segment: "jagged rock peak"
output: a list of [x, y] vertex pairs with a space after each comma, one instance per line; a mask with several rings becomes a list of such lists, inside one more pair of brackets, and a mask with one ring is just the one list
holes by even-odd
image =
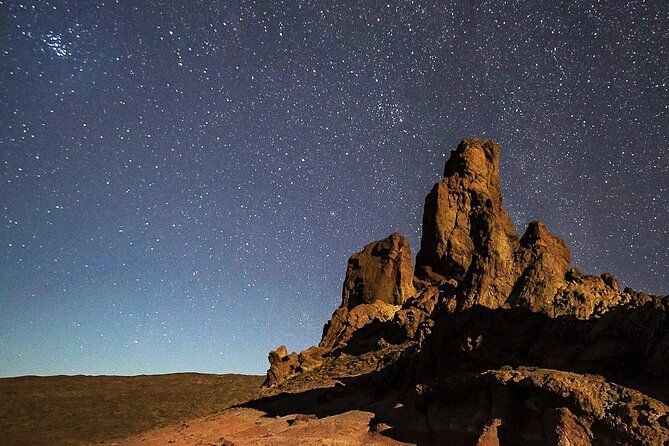
[[364, 249], [350, 257], [342, 291], [342, 303], [325, 326], [320, 346], [329, 349], [336, 349], [344, 347], [350, 339], [353, 332], [374, 321], [387, 321], [392, 319], [402, 304], [416, 293], [413, 283], [413, 258], [408, 240], [399, 233], [394, 233], [384, 239], [367, 244]]
[[[571, 266], [571, 255], [565, 242], [539, 221], [532, 221], [520, 238], [503, 206], [499, 180], [500, 149], [494, 141], [464, 139], [445, 164], [444, 175], [425, 199], [421, 245], [416, 261], [415, 280], [408, 241], [398, 233], [369, 244], [350, 258], [342, 292], [342, 301], [325, 327], [320, 344], [297, 354], [280, 347], [269, 355], [270, 367], [265, 384], [271, 395], [331, 386], [337, 400], [347, 394], [361, 401], [359, 392], [369, 392], [372, 399], [389, 398], [396, 389], [404, 389], [386, 420], [398, 420], [397, 408], [402, 407], [403, 419], [412, 405], [418, 415], [409, 421], [417, 439], [448, 438], [455, 444], [497, 445], [501, 443], [526, 444], [641, 444], [650, 446], [669, 443], [669, 408], [652, 395], [669, 400], [669, 386], [664, 385], [669, 368], [668, 299], [620, 288], [617, 279], [607, 272], [599, 276], [584, 275]], [[422, 437], [416, 427], [425, 416], [429, 435]], [[649, 395], [614, 384], [610, 380], [639, 387]], [[383, 421], [383, 410], [375, 416]]]
[[501, 200], [501, 195], [499, 187], [499, 171], [500, 149], [496, 141], [471, 138], [465, 138], [459, 144], [455, 150], [451, 151], [450, 157], [445, 164], [443, 178], [454, 178], [462, 181], [462, 186], [467, 189], [478, 188]]
[[495, 142], [476, 139], [464, 139], [452, 153], [444, 168], [444, 178], [435, 185], [425, 200], [421, 246], [416, 261], [417, 284], [432, 284], [448, 290], [446, 306], [450, 311], [465, 310], [477, 304], [489, 308], [523, 307], [554, 317], [564, 314], [570, 314], [583, 319], [605, 312], [612, 307], [625, 303], [639, 304], [646, 301], [646, 297], [620, 289], [614, 276], [584, 276], [571, 268], [571, 254], [565, 242], [551, 233], [543, 222], [532, 221], [523, 236], [519, 238], [502, 203], [499, 176], [500, 149]]
[[361, 304], [370, 304], [377, 300], [394, 305], [399, 305], [416, 292], [413, 286], [413, 261], [409, 242], [405, 237], [396, 232], [384, 239], [367, 244], [362, 251], [355, 254], [349, 258], [342, 294], [342, 306], [350, 310]]
[[511, 290], [512, 284], [494, 279], [510, 269], [519, 238], [502, 203], [499, 175], [500, 148], [495, 141], [468, 138], [461, 142], [445, 164], [443, 179], [435, 185], [425, 200], [421, 246], [416, 261], [416, 275], [421, 279], [433, 282], [455, 280], [458, 284], [458, 294], [462, 296], [460, 304], [470, 306], [476, 302], [491, 307], [499, 307]]

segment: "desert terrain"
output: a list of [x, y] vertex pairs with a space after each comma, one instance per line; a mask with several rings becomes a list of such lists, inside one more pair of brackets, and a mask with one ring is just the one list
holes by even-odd
[[7, 446], [34, 444], [57, 445], [73, 445], [94, 444], [104, 440], [121, 438], [188, 419], [208, 415], [249, 399], [256, 395], [263, 378], [256, 376], [234, 375], [214, 375], [189, 373], [127, 377], [113, 376], [63, 376], [37, 377], [31, 376], [0, 379], [0, 443]]

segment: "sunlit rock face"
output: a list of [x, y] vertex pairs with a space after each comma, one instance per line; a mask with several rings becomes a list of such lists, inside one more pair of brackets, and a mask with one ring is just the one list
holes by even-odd
[[620, 290], [616, 278], [606, 273], [601, 276], [585, 276], [571, 267], [571, 254], [565, 242], [551, 233], [542, 221], [530, 222], [522, 238], [518, 235], [503, 205], [500, 184], [499, 166], [500, 148], [494, 141], [469, 138], [462, 141], [445, 164], [443, 179], [436, 184], [425, 200], [421, 246], [416, 259], [416, 276], [421, 281], [435, 284], [450, 283], [452, 291], [449, 295], [449, 309], [464, 310], [476, 305], [492, 308], [524, 307], [553, 316], [571, 314], [581, 319], [605, 312], [609, 307], [633, 301], [641, 304], [645, 299], [630, 290]]
[[355, 254], [349, 259], [346, 276], [344, 281], [341, 306], [350, 310], [361, 304], [368, 304], [379, 301], [394, 305], [400, 305], [415, 293], [413, 282], [413, 260], [410, 246], [408, 240], [399, 233], [394, 233], [385, 239], [367, 244], [361, 252]]
[[493, 308], [503, 305], [513, 286], [510, 274], [514, 268], [514, 251], [518, 248], [519, 238], [502, 203], [499, 169], [500, 149], [496, 142], [476, 139], [464, 139], [454, 151], [445, 165], [443, 179], [435, 185], [425, 199], [421, 245], [416, 261], [417, 276], [428, 281], [453, 280], [457, 281], [458, 307], [466, 308], [478, 303]]

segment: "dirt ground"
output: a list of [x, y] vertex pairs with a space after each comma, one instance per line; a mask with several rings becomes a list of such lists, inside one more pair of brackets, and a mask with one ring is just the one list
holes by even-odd
[[161, 445], [190, 446], [194, 445], [239, 446], [252, 446], [327, 445], [331, 446], [382, 445], [412, 445], [383, 436], [383, 432], [369, 432], [369, 426], [374, 414], [370, 412], [355, 410], [320, 418], [310, 415], [295, 414], [272, 417], [260, 410], [249, 408], [231, 408], [218, 414], [186, 421], [170, 426], [153, 430], [125, 439], [95, 444], [109, 446], [156, 446]]

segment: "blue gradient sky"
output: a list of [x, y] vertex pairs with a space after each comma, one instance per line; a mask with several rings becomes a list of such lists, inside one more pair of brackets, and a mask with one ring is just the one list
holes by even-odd
[[449, 152], [465, 136], [496, 138], [503, 150], [502, 178], [505, 203], [519, 232], [533, 219], [541, 218], [571, 246], [576, 266], [589, 273], [614, 272], [628, 287], [663, 294], [669, 293], [669, 134], [666, 110], [668, 61], [667, 2], [474, 2], [168, 1], [137, 2], [1, 1], [0, 18], [0, 375], [47, 374], [136, 374], [181, 371], [264, 373], [267, 352], [283, 342], [294, 351], [319, 342], [322, 327], [338, 303], [347, 258], [369, 241], [399, 230], [410, 238], [414, 252], [418, 247], [423, 198], [440, 175]]

